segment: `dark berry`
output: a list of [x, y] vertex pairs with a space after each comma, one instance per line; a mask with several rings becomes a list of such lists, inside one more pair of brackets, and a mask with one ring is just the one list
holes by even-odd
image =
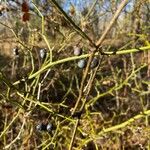
[[74, 55], [77, 56], [78, 56], [82, 54], [82, 49], [80, 47], [74, 46]]
[[80, 61], [79, 59], [77, 66], [78, 64], [78, 67], [82, 69], [83, 68], [86, 66], [86, 60], [85, 59], [81, 59]]
[[47, 131], [50, 132], [51, 131], [53, 126], [51, 125], [53, 124], [49, 123], [47, 125]]
[[15, 47], [13, 50], [14, 57], [15, 56], [19, 56], [19, 51], [18, 47]]
[[42, 124], [38, 124], [36, 127], [37, 130], [40, 131], [42, 130]]
[[96, 67], [98, 64], [98, 60], [95, 56], [92, 61], [90, 66], [92, 69]]
[[75, 112], [72, 116], [73, 118], [77, 118], [80, 119], [82, 114], [82, 111], [79, 111]]
[[41, 123], [37, 125], [36, 128], [38, 131], [46, 131], [47, 126], [45, 124]]
[[46, 56], [46, 49], [44, 48], [42, 49], [40, 49], [40, 55], [41, 59], [44, 59]]

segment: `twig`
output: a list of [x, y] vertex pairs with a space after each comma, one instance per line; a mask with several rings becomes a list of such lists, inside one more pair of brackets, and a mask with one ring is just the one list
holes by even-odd
[[75, 138], [76, 132], [78, 127], [79, 121], [79, 119], [77, 119], [75, 125], [72, 137], [71, 142], [69, 146], [69, 150], [72, 150], [73, 145]]
[[[127, 4], [128, 0], [124, 0], [119, 6], [118, 10], [117, 11], [112, 19], [110, 23], [106, 29], [101, 37], [96, 44], [96, 48], [94, 49], [93, 50], [88, 60], [88, 62], [84, 73], [82, 79], [80, 88], [79, 92], [79, 96], [72, 112], [72, 114], [73, 116], [82, 98], [84, 86], [84, 84], [88, 74], [90, 65], [93, 59], [95, 54], [98, 49], [98, 48], [101, 44], [105, 38], [107, 34], [115, 22], [122, 10], [126, 4]], [[86, 102], [86, 98], [82, 106], [83, 107], [84, 107]], [[73, 145], [73, 141], [71, 141], [72, 146]], [[82, 110], [84, 109], [82, 108], [81, 108]], [[75, 135], [75, 134], [76, 133], [72, 134]], [[73, 138], [74, 140], [74, 137]]]
[[95, 44], [90, 37], [84, 32], [81, 30], [79, 26], [74, 23], [74, 22], [66, 13], [59, 5], [55, 0], [48, 0], [51, 1], [54, 5], [62, 14], [65, 18], [73, 27], [77, 32], [78, 33], [84, 38], [86, 38], [94, 48], [95, 47], [97, 46]]
[[126, 121], [122, 123], [108, 128], [104, 129], [99, 133], [97, 134], [99, 135], [103, 135], [105, 133], [111, 132], [125, 127], [126, 126], [132, 123], [136, 120], [142, 118], [146, 116], [150, 116], [150, 110], [145, 110], [147, 111], [141, 112], [141, 113], [137, 115], [132, 118], [131, 118]]
[[93, 138], [96, 140], [100, 139], [102, 136], [110, 132], [113, 132], [117, 130], [122, 129], [127, 126], [128, 126], [135, 121], [142, 118], [150, 116], [150, 110], [145, 110], [147, 111], [142, 112], [139, 114], [131, 118], [124, 122], [117, 125], [115, 125], [111, 127], [105, 128], [101, 131], [97, 134], [99, 135], [97, 135], [91, 139], [86, 140], [83, 144], [85, 145], [87, 143], [93, 140]]
[[[34, 78], [38, 75], [49, 69], [50, 67], [63, 63], [70, 61], [76, 60], [88, 57], [90, 57], [90, 54], [86, 54], [79, 56], [75, 56], [67, 58], [62, 59], [54, 62], [51, 62], [47, 64], [39, 70], [36, 72], [30, 75], [29, 78], [30, 79]], [[139, 50], [137, 49], [128, 49], [130, 50], [125, 50], [117, 51], [115, 55], [120, 55], [132, 53], [139, 52]], [[150, 48], [150, 46], [145, 46], [147, 47], [144, 47], [138, 48], [142, 51], [148, 51]], [[113, 52], [105, 52], [104, 55], [112, 55], [115, 53]], [[20, 79], [19, 81], [17, 81], [12, 85], [16, 85], [20, 83]], [[95, 57], [97, 55], [99, 55], [99, 53], [95, 53]], [[21, 80], [24, 81], [24, 79]]]
[[119, 16], [123, 8], [125, 7], [129, 0], [125, 0], [123, 1], [122, 1], [117, 10], [115, 14], [114, 15], [114, 16], [105, 30], [103, 34], [97, 42], [96, 44], [98, 48], [100, 45], [101, 45], [107, 34], [110, 30]]
[[99, 61], [99, 63], [95, 70], [94, 71], [92, 78], [89, 82], [88, 84], [87, 91], [85, 97], [85, 98], [80, 109], [81, 113], [82, 112], [84, 108], [88, 98], [88, 96], [91, 90], [93, 81], [94, 81], [96, 73], [97, 73], [97, 71], [101, 64], [104, 58], [104, 56], [102, 56], [102, 57]]
[[94, 8], [98, 0], [95, 0], [95, 1], [92, 5], [90, 9], [85, 17], [85, 20], [87, 20]]
[[15, 139], [10, 142], [10, 144], [6, 145], [4, 149], [7, 149], [11, 147], [16, 141], [20, 139], [21, 135], [21, 134], [23, 131], [24, 125], [25, 127], [26, 119], [24, 117], [22, 125], [18, 134]]
[[80, 103], [83, 93], [84, 84], [88, 74], [90, 65], [96, 52], [102, 43], [106, 36], [109, 31], [112, 27], [118, 17], [122, 10], [125, 6], [127, 4], [128, 0], [124, 0], [119, 6], [117, 11], [114, 16], [110, 22], [108, 26], [101, 37], [97, 42], [96, 44], [97, 48], [92, 51], [92, 53], [91, 53], [89, 58], [88, 61], [85, 71], [83, 75], [80, 88], [79, 92], [79, 96], [76, 103], [74, 108], [72, 112], [72, 114], [74, 114], [77, 108], [79, 103]]

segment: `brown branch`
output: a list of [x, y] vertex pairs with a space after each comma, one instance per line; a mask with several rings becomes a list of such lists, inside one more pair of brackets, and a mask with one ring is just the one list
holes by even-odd
[[[79, 96], [72, 112], [72, 115], [74, 115], [79, 104], [83, 96], [83, 94], [84, 84], [87, 77], [90, 65], [96, 52], [101, 44], [105, 38], [107, 34], [112, 27], [118, 17], [122, 10], [125, 6], [127, 4], [128, 0], [124, 0], [119, 6], [117, 11], [111, 21], [101, 37], [97, 42], [96, 44], [96, 48], [94, 49], [93, 50], [88, 60], [88, 62], [84, 73], [82, 79], [80, 88], [79, 92]], [[85, 106], [86, 102], [87, 99], [85, 99], [82, 105], [80, 110], [83, 110], [84, 106]], [[72, 141], [71, 144], [71, 148], [73, 144], [73, 143]], [[89, 94], [90, 90], [90, 88], [88, 91]], [[89, 84], [92, 84], [93, 80], [92, 82]], [[75, 138], [74, 136], [73, 139]], [[95, 77], [95, 74], [94, 75]], [[91, 86], [90, 87], [91, 89]], [[86, 96], [87, 98], [87, 95]], [[75, 136], [75, 133], [74, 134]]]
[[98, 49], [102, 43], [110, 29], [111, 29], [113, 25], [117, 19], [122, 10], [126, 5], [128, 1], [129, 0], [126, 0], [122, 1], [117, 10], [114, 16], [110, 22], [108, 26], [101, 37], [97, 42], [96, 44], [97, 48], [94, 49], [91, 54], [88, 60], [88, 62], [84, 73], [82, 79], [80, 89], [78, 98], [74, 108], [72, 112], [72, 114], [74, 114], [78, 106], [78, 105], [80, 102], [82, 98], [84, 85], [86, 79], [89, 71], [89, 68], [95, 54], [98, 50]]
[[122, 1], [117, 10], [115, 14], [114, 15], [114, 16], [105, 30], [103, 34], [100, 38], [96, 43], [97, 47], [99, 47], [101, 45], [107, 34], [110, 30], [119, 16], [123, 8], [125, 7], [129, 0], [125, 0], [123, 1]]
[[55, 0], [48, 0], [52, 2], [53, 5], [54, 3], [54, 6], [60, 11], [58, 12], [62, 12], [61, 13], [65, 18], [73, 27], [77, 33], [78, 33], [84, 38], [88, 40], [93, 47], [96, 47], [95, 43], [94, 43], [90, 37], [84, 32], [81, 30], [79, 26], [75, 24], [75, 23], [67, 14], [59, 5]]

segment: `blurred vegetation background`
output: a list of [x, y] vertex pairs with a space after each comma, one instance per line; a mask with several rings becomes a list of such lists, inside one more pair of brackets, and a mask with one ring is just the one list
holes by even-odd
[[[82, 65], [86, 67], [90, 55], [94, 48], [92, 44], [82, 33], [83, 32], [95, 43], [100, 39], [119, 7], [121, 0], [56, 0], [1, 0], [0, 3], [0, 149], [41, 150], [100, 150], [104, 149], [117, 150], [132, 150], [150, 149], [150, 50], [150, 0], [129, 0], [127, 4], [123, 9], [111, 29], [106, 36], [95, 55], [96, 61], [95, 66], [89, 69], [83, 88], [81, 99], [77, 105], [81, 90], [83, 77], [86, 70]], [[75, 47], [82, 51], [81, 56], [76, 55]], [[86, 64], [80, 64], [82, 59]], [[72, 110], [76, 110], [73, 114]], [[69, 19], [74, 23], [72, 24]]]

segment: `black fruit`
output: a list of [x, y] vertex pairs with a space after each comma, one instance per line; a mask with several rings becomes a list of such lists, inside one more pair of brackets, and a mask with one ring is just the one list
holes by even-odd
[[82, 54], [82, 49], [80, 47], [74, 46], [74, 55], [77, 56], [78, 56]]
[[72, 116], [73, 118], [77, 118], [80, 119], [83, 112], [81, 111], [76, 111]]
[[95, 57], [94, 57], [91, 63], [90, 68], [92, 68], [92, 69], [96, 67], [98, 64], [98, 59]]
[[44, 48], [42, 49], [40, 49], [40, 58], [43, 59], [46, 57], [46, 49]]
[[19, 56], [19, 51], [18, 47], [16, 47], [13, 49], [13, 53], [15, 56]]
[[77, 66], [78, 64], [78, 67], [82, 69], [83, 68], [86, 66], [86, 60], [85, 59], [81, 59], [80, 61], [79, 59]]
[[52, 127], [53, 127], [51, 123], [48, 123], [46, 128], [47, 128], [48, 133], [49, 132], [52, 131]]
[[46, 124], [41, 123], [37, 125], [36, 128], [38, 131], [46, 131], [47, 127]]

